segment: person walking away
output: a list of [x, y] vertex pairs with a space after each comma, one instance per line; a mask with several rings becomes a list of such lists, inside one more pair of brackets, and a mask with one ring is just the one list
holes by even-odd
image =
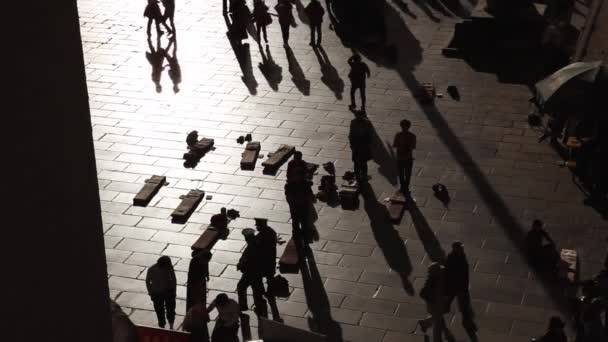
[[250, 285], [252, 289], [256, 315], [262, 317], [267, 317], [267, 309], [266, 302], [263, 297], [264, 291], [262, 276], [262, 268], [260, 262], [261, 251], [255, 238], [255, 230], [246, 227], [242, 232], [247, 244], [237, 265], [237, 270], [241, 271], [242, 275], [237, 285], [237, 292], [241, 312], [248, 310], [247, 290]]
[[366, 79], [370, 77], [371, 73], [368, 66], [362, 60], [361, 56], [359, 54], [355, 54], [347, 60], [349, 65], [350, 65], [351, 69], [348, 76], [351, 81], [351, 89], [350, 93], [351, 97], [351, 105], [348, 107], [352, 110], [356, 110], [355, 93], [357, 89], [360, 91], [361, 99], [361, 111], [365, 112], [366, 100]]
[[[322, 39], [322, 27], [323, 17], [325, 13], [324, 9], [318, 0], [312, 0], [305, 9], [305, 12], [309, 19], [310, 23], [311, 34], [310, 41], [310, 46], [320, 46]], [[316, 35], [316, 41], [315, 38], [315, 33]]]
[[269, 289], [276, 272], [276, 262], [278, 238], [277, 233], [270, 227], [268, 225], [267, 219], [261, 218], [255, 218], [257, 233], [255, 237], [260, 250], [260, 260], [262, 272], [262, 277], [266, 279], [267, 289], [265, 292], [268, 302], [272, 312], [272, 316], [275, 321], [281, 322], [280, 314], [277, 307], [275, 295]]
[[394, 138], [393, 146], [396, 150], [398, 176], [400, 184], [400, 189], [403, 194], [406, 194], [410, 192], [409, 188], [411, 179], [414, 159], [413, 156], [413, 151], [416, 147], [416, 135], [410, 132], [411, 122], [405, 119], [400, 122], [400, 124], [402, 131], [397, 133]]
[[220, 293], [216, 297], [210, 304], [207, 309], [207, 313], [210, 313], [213, 309], [217, 309], [218, 313], [218, 316], [212, 333], [211, 342], [238, 342], [239, 317], [240, 315], [239, 305], [235, 300], [231, 299], [224, 293]]
[[263, 33], [264, 40], [268, 45], [267, 30], [267, 26], [271, 24], [272, 20], [271, 16], [268, 11], [269, 9], [267, 5], [265, 4], [264, 0], [255, 0], [254, 2], [253, 19], [256, 25], [257, 39], [258, 43], [261, 43], [261, 34]]
[[176, 278], [171, 259], [167, 256], [161, 256], [154, 265], [148, 269], [146, 277], [146, 285], [148, 293], [152, 300], [157, 317], [159, 327], [164, 328], [167, 320], [171, 330], [173, 328], [175, 317], [176, 293]]
[[184, 331], [190, 332], [189, 342], [209, 342], [209, 334], [207, 325], [209, 318], [206, 307], [205, 303], [199, 302], [194, 305], [188, 310], [184, 319], [183, 326]]
[[[174, 13], [175, 15], [175, 0], [161, 0], [162, 3], [165, 10], [164, 14], [163, 15], [162, 22], [169, 34], [175, 34]], [[167, 24], [167, 20], [169, 20], [169, 21], [171, 25], [171, 29]]]
[[186, 312], [193, 306], [198, 303], [206, 304], [207, 282], [209, 279], [209, 262], [212, 256], [211, 252], [207, 250], [198, 249], [191, 252], [192, 259], [190, 260], [187, 277]]
[[162, 21], [163, 16], [161, 12], [158, 0], [147, 0], [147, 5], [145, 8], [143, 15], [148, 18], [147, 27], [147, 35], [151, 37], [151, 29], [152, 23], [154, 20], [156, 28], [158, 37], [163, 34], [160, 28], [160, 24]]
[[310, 208], [312, 196], [312, 183], [308, 180], [307, 169], [307, 164], [302, 158], [302, 153], [296, 150], [292, 160], [288, 163], [287, 172], [287, 181], [285, 187], [286, 198], [289, 206], [292, 220], [293, 235], [296, 236], [302, 234], [305, 240], [311, 240], [312, 236], [311, 228], [309, 222]]
[[358, 182], [361, 183], [366, 183], [368, 180], [368, 169], [367, 162], [372, 158], [371, 153], [371, 146], [373, 130], [371, 123], [362, 111], [357, 111], [355, 114], [355, 119], [351, 120], [349, 135], [349, 139], [352, 155], [352, 159], [354, 166], [354, 172]]
[[447, 301], [446, 305], [449, 309], [454, 298], [457, 298], [459, 310], [461, 313], [463, 326], [473, 342], [478, 340], [476, 334], [477, 328], [474, 322], [474, 316], [469, 291], [469, 266], [463, 244], [459, 241], [452, 242], [452, 250], [448, 255], [445, 262], [446, 276], [446, 285], [445, 285]]
[[442, 335], [445, 334], [448, 341], [454, 341], [454, 338], [447, 328], [443, 315], [446, 310], [444, 298], [445, 274], [445, 270], [443, 266], [437, 262], [433, 262], [428, 268], [428, 274], [424, 285], [420, 292], [420, 297], [426, 302], [429, 315], [426, 319], [419, 320], [418, 323], [425, 334], [428, 328], [433, 327], [433, 342], [442, 342]]
[[282, 34], [283, 42], [285, 47], [289, 46], [289, 34], [290, 26], [294, 20], [292, 10], [293, 6], [289, 0], [279, 0], [278, 4], [274, 7], [277, 13]]

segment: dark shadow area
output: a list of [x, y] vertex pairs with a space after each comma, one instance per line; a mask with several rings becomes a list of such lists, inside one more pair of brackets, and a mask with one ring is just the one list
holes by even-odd
[[279, 85], [282, 80], [282, 67], [275, 63], [273, 59], [268, 44], [265, 48], [265, 53], [263, 49], [260, 44], [260, 53], [262, 60], [258, 67], [266, 79], [270, 87], [275, 91], [277, 91]]
[[[243, 74], [241, 78], [251, 94], [253, 95], [257, 94], [257, 88], [258, 84], [253, 73], [252, 63], [250, 49], [250, 45], [246, 43], [242, 45], [241, 39], [238, 38], [234, 39], [233, 28], [234, 24], [231, 20], [227, 12], [223, 12], [223, 16], [228, 30], [226, 34], [239, 65]], [[226, 0], [223, 0], [223, 8], [226, 9]], [[247, 27], [252, 26], [251, 22], [247, 22]], [[249, 12], [248, 7], [247, 10]]]
[[292, 49], [288, 46], [286, 46], [285, 49], [289, 67], [289, 71], [292, 76], [292, 81], [297, 88], [302, 94], [306, 96], [310, 95], [310, 81], [306, 79], [306, 77], [301, 67], [294, 54]]
[[339, 75], [335, 67], [331, 63], [328, 56], [322, 46], [314, 46], [313, 50], [317, 58], [320, 65], [322, 74], [321, 81], [333, 92], [337, 99], [341, 100], [343, 95], [345, 85], [344, 82]]
[[443, 5], [442, 1], [438, 0], [418, 0], [415, 2], [424, 1], [428, 4], [429, 8], [430, 7], [437, 12], [441, 13], [444, 16], [449, 17], [453, 17], [452, 13], [449, 12]]
[[308, 308], [312, 315], [309, 319], [309, 326], [311, 331], [326, 335], [328, 341], [335, 342], [339, 342], [343, 341], [341, 325], [332, 318], [329, 299], [315, 261], [312, 249], [306, 244], [299, 241], [297, 247], [300, 264], [300, 271], [302, 276], [305, 295]]
[[377, 132], [372, 123], [373, 131], [371, 149], [372, 158], [375, 163], [379, 165], [379, 173], [387, 179], [391, 185], [396, 186], [398, 183], [397, 162], [389, 142], [384, 142]]
[[378, 201], [375, 192], [369, 183], [364, 183], [360, 185], [360, 189], [364, 202], [364, 208], [370, 220], [370, 224], [374, 237], [386, 260], [389, 267], [399, 275], [401, 279], [403, 287], [409, 295], [414, 295], [414, 288], [408, 277], [412, 271], [412, 265], [405, 245], [402, 238], [394, 227], [390, 220], [388, 211], [386, 206]]
[[302, 23], [306, 25], [310, 25], [309, 19], [305, 11], [305, 7], [302, 2], [301, 0], [292, 0], [295, 5], [298, 14], [298, 18]]
[[252, 339], [251, 329], [250, 322], [250, 316], [246, 314], [242, 313], [240, 314], [241, 330], [243, 341], [248, 341]]
[[384, 1], [366, 0], [360, 0], [356, 1], [348, 0], [326, 0], [326, 12], [331, 22], [330, 29], [334, 30], [341, 41], [346, 47], [350, 47], [354, 44], [366, 44], [383, 42], [386, 35], [383, 17], [383, 13]]
[[441, 0], [437, 1], [439, 2], [452, 13], [457, 16], [461, 18], [466, 18], [469, 14], [469, 13], [468, 9], [463, 6], [461, 2], [463, 0]]
[[[426, 0], [412, 0], [425, 14], [428, 17], [433, 21], [435, 22], [439, 22], [442, 20], [441, 19], [437, 17], [434, 13], [429, 7]], [[404, 1], [402, 0], [395, 0], [398, 1]]]
[[163, 68], [163, 64], [166, 54], [165, 49], [161, 48], [160, 36], [157, 36], [156, 42], [156, 46], [153, 45], [152, 40], [149, 35], [147, 41], [149, 50], [145, 54], [146, 58], [150, 65], [152, 69], [151, 74], [151, 78], [155, 86], [156, 92], [158, 93], [162, 92], [161, 79]]
[[405, 1], [406, 0], [394, 0], [394, 4], [402, 11], [407, 15], [415, 19], [417, 19], [417, 16], [412, 12], [411, 11], [408, 5]]
[[[165, 52], [165, 59], [167, 60], [169, 69], [168, 73], [171, 80], [172, 80], [174, 93], [180, 92], [179, 85], [182, 81], [182, 74], [177, 55], [177, 45], [176, 36], [174, 35], [170, 40]], [[169, 53], [172, 46], [173, 48], [170, 55]]]
[[407, 209], [410, 213], [413, 224], [420, 239], [427, 253], [433, 262], [442, 262], [445, 260], [446, 254], [425, 217], [416, 204], [417, 203], [410, 198], [408, 198], [407, 205]]

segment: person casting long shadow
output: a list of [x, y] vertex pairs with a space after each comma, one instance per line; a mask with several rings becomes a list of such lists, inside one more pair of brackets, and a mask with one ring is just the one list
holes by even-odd
[[[165, 52], [165, 57], [168, 63], [169, 70], [168, 73], [171, 80], [172, 80], [174, 93], [178, 93], [180, 91], [179, 86], [182, 80], [182, 76], [181, 69], [177, 56], [177, 43], [174, 35], [170, 40]], [[173, 46], [172, 55], [168, 53]]]
[[335, 67], [331, 63], [324, 49], [320, 45], [312, 48], [317, 58], [320, 65], [322, 74], [321, 81], [333, 92], [337, 99], [341, 100], [345, 85], [343, 80], [340, 77]]
[[160, 82], [163, 69], [163, 64], [166, 54], [165, 50], [161, 47], [160, 42], [160, 36], [157, 36], [156, 49], [152, 43], [151, 36], [147, 39], [149, 50], [146, 54], [146, 58], [152, 67], [151, 78], [155, 86], [156, 92], [159, 93], [163, 90]]
[[[228, 30], [227, 35], [236, 58], [243, 74], [241, 78], [243, 82], [247, 87], [250, 93], [254, 95], [257, 94], [257, 89], [258, 83], [253, 74], [253, 70], [249, 44], [242, 44], [242, 39], [247, 38], [247, 27], [250, 23], [251, 14], [243, 0], [233, 0], [230, 5], [232, 12], [224, 12], [224, 19]], [[223, 2], [225, 8], [226, 2]]]
[[278, 86], [282, 80], [282, 69], [273, 59], [268, 45], [267, 44], [264, 51], [260, 45], [260, 53], [262, 61], [259, 65], [259, 69], [266, 79], [269, 85], [274, 91], [278, 91]]
[[374, 191], [369, 183], [361, 183], [360, 190], [364, 200], [364, 208], [370, 220], [370, 224], [374, 237], [384, 256], [390, 268], [400, 276], [404, 289], [408, 294], [413, 295], [414, 291], [412, 284], [409, 280], [409, 276], [412, 271], [412, 265], [403, 240], [391, 222], [389, 216], [386, 206], [378, 202]]
[[306, 77], [292, 50], [289, 46], [285, 46], [285, 49], [288, 61], [289, 67], [289, 71], [292, 76], [292, 80], [294, 84], [302, 94], [306, 95], [306, 96], [310, 95], [310, 81], [306, 79]]

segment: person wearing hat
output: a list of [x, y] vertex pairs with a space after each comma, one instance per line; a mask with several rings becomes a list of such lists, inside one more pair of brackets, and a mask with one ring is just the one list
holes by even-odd
[[209, 279], [209, 262], [212, 256], [210, 250], [198, 249], [192, 252], [187, 275], [186, 313], [191, 307], [198, 303], [206, 304], [207, 286], [207, 282]]
[[565, 334], [564, 329], [565, 324], [560, 317], [556, 316], [551, 316], [547, 333], [537, 340], [535, 341], [542, 342], [569, 342]]
[[429, 315], [427, 318], [417, 321], [421, 329], [425, 334], [428, 328], [433, 327], [433, 342], [442, 342], [442, 335], [445, 334], [447, 341], [454, 341], [454, 338], [446, 325], [443, 315], [445, 312], [445, 268], [440, 263], [434, 262], [428, 266], [428, 271], [427, 278], [420, 292], [420, 296], [426, 303]]
[[446, 302], [446, 307], [450, 307], [453, 300], [457, 297], [459, 309], [461, 313], [463, 326], [473, 342], [478, 340], [476, 334], [477, 328], [473, 320], [473, 313], [469, 291], [469, 266], [462, 241], [454, 241], [452, 244], [452, 250], [448, 255], [445, 262], [446, 276], [446, 284], [445, 288]]
[[[276, 272], [276, 262], [278, 238], [277, 234], [272, 228], [268, 226], [268, 220], [264, 218], [255, 218], [256, 228], [258, 232], [255, 238], [260, 250], [260, 258], [262, 277], [266, 279], [267, 288], [269, 288], [272, 282]], [[276, 305], [276, 299], [273, 293], [267, 290], [265, 294], [272, 312], [272, 316], [275, 321], [281, 321], [280, 314]]]
[[263, 317], [267, 317], [267, 309], [266, 302], [263, 297], [265, 291], [263, 286], [261, 260], [261, 251], [255, 237], [255, 229], [247, 228], [241, 231], [247, 244], [237, 265], [237, 270], [241, 271], [242, 275], [237, 285], [238, 299], [241, 311], [248, 311], [247, 292], [247, 288], [251, 286], [253, 294], [254, 304], [256, 308], [256, 314]]

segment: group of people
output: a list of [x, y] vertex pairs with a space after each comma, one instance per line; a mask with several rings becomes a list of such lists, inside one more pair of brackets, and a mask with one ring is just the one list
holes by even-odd
[[[147, 4], [144, 11], [143, 15], [148, 19], [147, 26], [147, 35], [150, 36], [151, 32], [152, 23], [154, 22], [158, 37], [164, 33], [159, 26], [163, 25], [169, 34], [175, 34], [174, 13], [175, 15], [175, 0], [161, 0], [164, 10], [162, 12], [159, 4], [159, 0], [147, 0]], [[170, 28], [167, 22], [168, 20], [171, 26]]]
[[[207, 282], [209, 278], [209, 263], [213, 254], [207, 249], [197, 249], [193, 251], [188, 270], [187, 279], [186, 310], [183, 329], [192, 333], [189, 340], [199, 342], [209, 341], [209, 333], [207, 327], [210, 312], [217, 308], [218, 318], [211, 336], [211, 342], [238, 341], [238, 330], [241, 311], [248, 311], [247, 288], [252, 287], [254, 302], [253, 311], [260, 317], [268, 318], [267, 303], [270, 304], [272, 317], [275, 321], [282, 321], [276, 305], [276, 299], [271, 286], [274, 280], [276, 269], [276, 247], [280, 242], [276, 233], [267, 223], [267, 219], [255, 218], [257, 232], [253, 229], [247, 228], [242, 231], [247, 244], [236, 267], [243, 274], [237, 285], [238, 302], [222, 292], [207, 306]], [[159, 327], [163, 328], [168, 324], [170, 329], [174, 329], [177, 285], [176, 276], [170, 256], [162, 256], [147, 270], [146, 285], [156, 313]], [[211, 224], [219, 230], [226, 229], [229, 220], [225, 207], [220, 212], [212, 217]], [[266, 278], [266, 287], [263, 285]]]

